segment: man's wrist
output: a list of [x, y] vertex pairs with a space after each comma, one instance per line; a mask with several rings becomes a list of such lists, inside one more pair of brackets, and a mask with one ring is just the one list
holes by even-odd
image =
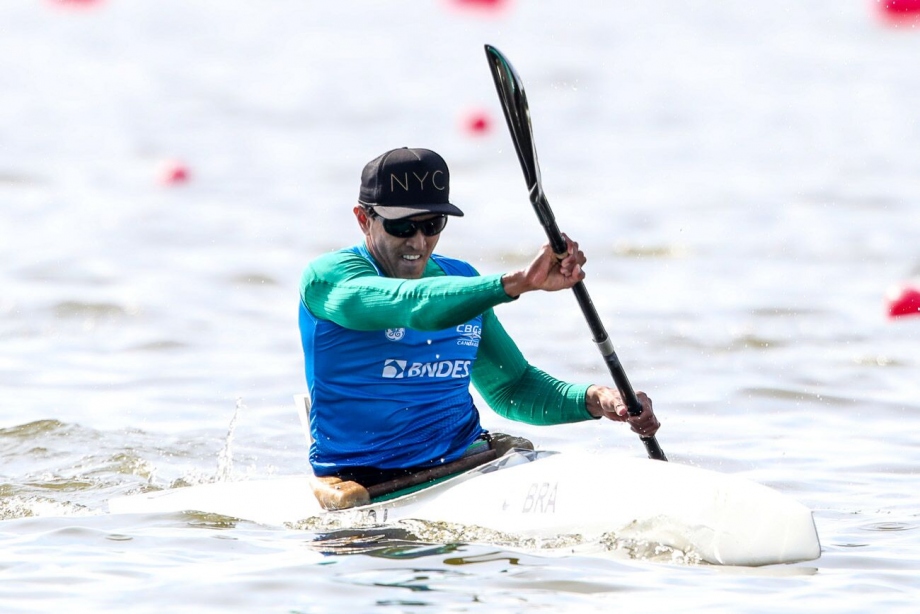
[[501, 277], [501, 281], [504, 291], [509, 297], [518, 298], [520, 295], [529, 290], [526, 284], [526, 277], [522, 271], [518, 271], [513, 273], [507, 273]]
[[604, 414], [600, 404], [600, 400], [597, 394], [597, 385], [592, 385], [587, 390], [585, 396], [585, 406], [589, 414], [595, 418], [601, 418]]

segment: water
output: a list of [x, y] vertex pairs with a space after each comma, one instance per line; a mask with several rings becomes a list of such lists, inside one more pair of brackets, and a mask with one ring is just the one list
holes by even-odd
[[[912, 611], [920, 590], [918, 319], [886, 320], [884, 298], [889, 285], [920, 275], [920, 126], [918, 122], [920, 30], [881, 24], [871, 2], [648, 2], [516, 3], [494, 18], [450, 9], [448, 3], [110, 2], [70, 11], [53, 2], [7, 3], [0, 8], [0, 385], [4, 400], [0, 414], [0, 604], [4, 612], [85, 611], [611, 611]], [[446, 156], [454, 176], [452, 196], [469, 214], [446, 229], [439, 251], [469, 259], [484, 273], [522, 267], [542, 241], [499, 110], [481, 44], [492, 43], [512, 58], [527, 87], [547, 192], [563, 229], [579, 240], [589, 257], [587, 285], [635, 386], [651, 393], [663, 424], [658, 439], [672, 461], [735, 473], [779, 489], [813, 508], [824, 551], [819, 561], [760, 569], [732, 569], [610, 556], [524, 552], [503, 545], [424, 544], [398, 533], [343, 535], [279, 529], [207, 515], [109, 516], [106, 500], [138, 490], [306, 472], [305, 444], [290, 397], [304, 388], [296, 325], [296, 285], [309, 259], [359, 238], [350, 212], [361, 166], [382, 151], [400, 145], [432, 147]], [[525, 297], [497, 312], [530, 361], [567, 380], [608, 381], [571, 294]], [[486, 412], [487, 426], [523, 433], [545, 449], [616, 449], [628, 457], [644, 454], [639, 442], [620, 425], [512, 426]], [[473, 138], [459, 126], [469, 109], [485, 109], [497, 121], [491, 133]], [[172, 158], [188, 164], [191, 180], [180, 187], [157, 184], [162, 163]]]

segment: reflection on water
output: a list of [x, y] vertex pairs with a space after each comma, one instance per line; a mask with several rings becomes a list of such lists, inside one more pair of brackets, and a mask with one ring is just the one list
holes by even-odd
[[[694, 565], [703, 564], [698, 554], [643, 540], [619, 537], [614, 533], [607, 533], [591, 541], [578, 534], [565, 535], [561, 534], [548, 539], [513, 535], [473, 525], [414, 520], [403, 520], [394, 525], [383, 527], [376, 526], [358, 529], [339, 529], [328, 531], [317, 531], [317, 527], [326, 524], [317, 518], [296, 525], [302, 530], [308, 530], [315, 536], [311, 546], [320, 552], [328, 554], [365, 554], [387, 558], [417, 558], [453, 552], [463, 544], [488, 544], [544, 556], [565, 556], [569, 555], [594, 556]], [[453, 564], [461, 564], [465, 559], [453, 559]], [[332, 525], [340, 525], [342, 520], [335, 520]]]
[[458, 544], [428, 544], [422, 543], [404, 528], [396, 527], [372, 528], [356, 530], [344, 529], [326, 533], [316, 533], [310, 543], [311, 547], [318, 552], [331, 555], [362, 554], [376, 557], [394, 559], [411, 559], [451, 553], [457, 550]]

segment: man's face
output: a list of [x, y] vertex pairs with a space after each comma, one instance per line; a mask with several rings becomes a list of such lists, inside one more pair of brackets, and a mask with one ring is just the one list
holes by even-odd
[[[408, 279], [417, 279], [422, 277], [430, 257], [438, 242], [440, 235], [426, 236], [418, 229], [410, 237], [402, 238], [391, 235], [384, 229], [383, 218], [369, 216], [363, 207], [358, 206], [353, 210], [366, 237], [366, 243], [370, 252], [381, 266], [388, 277]], [[414, 221], [422, 221], [439, 217], [434, 214], [422, 214], [407, 219]]]

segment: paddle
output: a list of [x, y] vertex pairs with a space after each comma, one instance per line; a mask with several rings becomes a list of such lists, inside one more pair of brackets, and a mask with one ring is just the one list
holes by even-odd
[[[493, 46], [485, 45], [486, 54], [496, 88], [519, 160], [523, 171], [533, 207], [555, 253], [563, 257], [567, 251], [566, 243], [556, 223], [554, 215], [543, 191], [526, 96], [520, 77], [507, 59]], [[572, 288], [591, 331], [593, 338], [603, 357], [630, 415], [640, 415], [643, 408], [629, 381], [583, 282], [579, 282]], [[641, 437], [650, 459], [667, 460], [655, 437]]]

